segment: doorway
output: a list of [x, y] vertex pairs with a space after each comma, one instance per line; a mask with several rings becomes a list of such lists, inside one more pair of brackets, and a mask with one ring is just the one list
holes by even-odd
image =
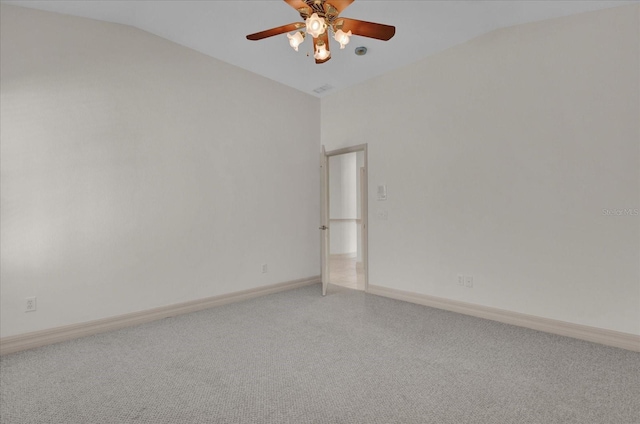
[[323, 180], [323, 228], [323, 295], [328, 285], [366, 291], [368, 283], [367, 238], [368, 227], [367, 216], [367, 144], [323, 153], [323, 161], [325, 173]]

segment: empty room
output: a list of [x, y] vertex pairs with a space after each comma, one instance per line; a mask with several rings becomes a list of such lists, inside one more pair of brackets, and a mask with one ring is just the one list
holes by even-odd
[[224, 1], [0, 0], [0, 424], [216, 423], [640, 424], [640, 1], [429, 1], [305, 0]]

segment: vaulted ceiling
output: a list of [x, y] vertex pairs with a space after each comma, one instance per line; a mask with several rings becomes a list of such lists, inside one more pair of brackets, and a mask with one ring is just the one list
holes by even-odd
[[[353, 36], [349, 45], [342, 51], [332, 39], [332, 60], [318, 66], [313, 60], [312, 43], [307, 39], [296, 53], [289, 45], [285, 34], [258, 41], [247, 41], [245, 35], [300, 20], [299, 14], [282, 0], [189, 1], [65, 0], [9, 0], [2, 3], [11, 4], [134, 26], [216, 58], [319, 97], [406, 65], [495, 29], [536, 21], [633, 3], [638, 1], [597, 0], [473, 1], [408, 1], [356, 0], [340, 16], [392, 25], [396, 27], [396, 35], [388, 42], [368, 38]], [[369, 52], [364, 56], [354, 55], [354, 49], [359, 46], [366, 46]]]

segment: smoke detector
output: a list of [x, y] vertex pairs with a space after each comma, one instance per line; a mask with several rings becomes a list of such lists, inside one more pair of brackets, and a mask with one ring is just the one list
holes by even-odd
[[359, 56], [362, 56], [366, 54], [367, 52], [367, 48], [363, 46], [362, 46], [355, 48], [355, 54]]

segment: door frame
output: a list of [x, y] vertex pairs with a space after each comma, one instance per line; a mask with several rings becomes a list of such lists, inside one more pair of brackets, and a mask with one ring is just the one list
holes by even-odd
[[[321, 197], [321, 211], [327, 211], [322, 217], [323, 221], [322, 225], [329, 227], [330, 194], [329, 173], [329, 157], [336, 156], [349, 153], [363, 152], [363, 162], [364, 174], [361, 178], [361, 212], [362, 226], [361, 233], [364, 288], [365, 293], [369, 291], [369, 282], [368, 229], [369, 228], [368, 217], [368, 143], [356, 145], [328, 151], [322, 145], [323, 156], [322, 160], [324, 165], [322, 178], [326, 185], [325, 191]], [[325, 256], [326, 249], [322, 245], [323, 251], [323, 255], [322, 272], [327, 274], [322, 276], [322, 281], [327, 283], [323, 285], [323, 295], [326, 295], [326, 289], [329, 279], [328, 273], [330, 272], [328, 252]], [[330, 231], [330, 227], [326, 242], [329, 243]], [[356, 171], [361, 172], [358, 168]]]

